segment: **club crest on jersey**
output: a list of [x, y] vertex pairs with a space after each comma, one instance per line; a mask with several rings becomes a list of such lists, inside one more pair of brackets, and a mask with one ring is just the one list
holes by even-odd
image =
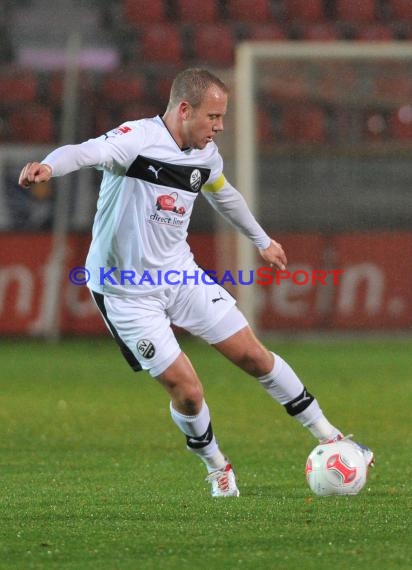
[[146, 359], [150, 359], [154, 357], [156, 351], [154, 346], [152, 342], [146, 339], [142, 339], [137, 342], [137, 349], [140, 354]]
[[190, 185], [192, 189], [192, 190], [197, 192], [200, 188], [202, 181], [201, 173], [198, 169], [194, 169], [191, 174], [190, 177]]

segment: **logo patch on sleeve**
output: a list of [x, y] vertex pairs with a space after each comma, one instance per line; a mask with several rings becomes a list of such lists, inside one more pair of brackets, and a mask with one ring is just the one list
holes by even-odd
[[122, 125], [110, 131], [105, 134], [106, 139], [112, 137], [119, 135], [125, 134], [133, 130], [132, 129], [132, 128], [126, 125]]

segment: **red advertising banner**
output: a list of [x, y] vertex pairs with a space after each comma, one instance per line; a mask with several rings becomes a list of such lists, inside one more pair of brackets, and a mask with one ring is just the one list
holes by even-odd
[[[262, 329], [269, 331], [281, 329], [311, 330], [322, 329], [355, 330], [406, 329], [412, 326], [412, 265], [410, 261], [412, 250], [412, 232], [341, 234], [326, 236], [318, 234], [287, 234], [278, 236], [287, 253], [289, 261], [287, 272], [272, 272], [269, 279], [265, 273], [259, 285], [259, 275], [255, 274], [254, 285], [258, 302], [258, 321]], [[42, 334], [44, 327], [46, 300], [48, 293], [47, 284], [50, 280], [51, 240], [50, 235], [28, 234], [0, 234], [0, 335], [24, 334], [36, 336]], [[86, 286], [76, 286], [69, 281], [69, 273], [72, 268], [84, 265], [90, 239], [89, 235], [70, 235], [67, 241], [66, 255], [60, 297], [62, 332], [68, 334], [101, 334], [107, 331]], [[214, 269], [219, 254], [212, 234], [191, 235], [190, 243], [199, 264], [208, 269]]]
[[332, 313], [331, 326], [341, 329], [406, 328], [412, 326], [412, 233], [386, 233], [335, 236], [334, 240], [336, 255], [336, 262], [343, 271], [336, 294]]
[[[283, 235], [280, 240], [287, 253], [289, 262], [288, 269], [292, 277], [266, 287], [259, 295], [260, 303], [259, 321], [264, 329], [323, 329], [358, 330], [405, 329], [412, 326], [412, 265], [410, 261], [412, 256], [412, 232], [378, 232], [372, 233], [338, 234], [324, 237], [315, 235]], [[321, 271], [328, 273], [323, 284]], [[296, 283], [300, 276], [302, 283]], [[303, 284], [307, 276], [309, 281]]]
[[[50, 235], [32, 234], [0, 234], [0, 334], [16, 334], [41, 335], [44, 329], [46, 298], [48, 294], [47, 284], [51, 278], [50, 269], [52, 242]], [[68, 237], [66, 251], [65, 268], [63, 272], [60, 297], [61, 315], [61, 324], [63, 332], [80, 334], [101, 332], [106, 329], [96, 309], [86, 286], [76, 286], [71, 284], [68, 277], [70, 268], [84, 264], [90, 240], [89, 236], [72, 235]]]
[[264, 330], [283, 328], [291, 328], [310, 329], [319, 327], [322, 323], [321, 306], [322, 297], [326, 291], [324, 286], [320, 287], [311, 284], [299, 285], [293, 281], [292, 276], [298, 271], [309, 272], [324, 268], [324, 251], [327, 246], [325, 239], [320, 235], [304, 234], [290, 234], [275, 237], [281, 243], [286, 252], [289, 264], [287, 268], [291, 276], [287, 278], [276, 281], [276, 275], [272, 284], [260, 286], [258, 290], [258, 321]]
[[[46, 299], [48, 292], [47, 284], [52, 277], [50, 273], [51, 266], [52, 240], [50, 235], [34, 234], [0, 234], [0, 335], [26, 334], [35, 336], [41, 335], [44, 330]], [[67, 240], [65, 266], [62, 277], [60, 298], [61, 316], [61, 329], [64, 334], [98, 334], [107, 332], [106, 327], [92, 299], [88, 288], [84, 285], [77, 286], [70, 282], [69, 273], [73, 268], [84, 266], [90, 240], [90, 235], [70, 235]], [[206, 267], [214, 268], [216, 260], [213, 235], [195, 234], [190, 241], [198, 262]]]

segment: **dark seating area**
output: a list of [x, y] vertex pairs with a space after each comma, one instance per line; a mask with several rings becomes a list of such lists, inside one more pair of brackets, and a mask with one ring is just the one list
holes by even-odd
[[[45, 0], [3, 0], [0, 15], [0, 143], [55, 143], [59, 136], [58, 127], [62, 111], [63, 71], [58, 58], [60, 52], [64, 58], [65, 43], [75, 21], [82, 38], [82, 47], [88, 54], [82, 67], [80, 82], [79, 138], [97, 135], [125, 120], [162, 112], [166, 106], [171, 79], [178, 70], [191, 65], [204, 65], [216, 70], [233, 69], [235, 49], [238, 42], [247, 39], [261, 41], [392, 41], [407, 42], [412, 40], [412, 2], [408, 0], [232, 0], [123, 0], [111, 3], [57, 0], [53, 9], [53, 24], [60, 26], [58, 35], [43, 17], [51, 5]], [[297, 77], [295, 86], [289, 85], [285, 105], [271, 104], [270, 98], [280, 85], [273, 85], [264, 93], [267, 105], [258, 117], [258, 129], [262, 142], [279, 141], [283, 142], [324, 144], [328, 142], [342, 119], [333, 115], [324, 103], [304, 105], [304, 96], [308, 86]], [[390, 138], [412, 139], [412, 122], [407, 111], [394, 112], [377, 109], [366, 116], [364, 132], [367, 140]], [[388, 85], [383, 81], [374, 86], [376, 95], [384, 98]], [[412, 87], [406, 79], [402, 87], [405, 97], [412, 98]], [[378, 114], [381, 122], [370, 119]], [[294, 87], [295, 99], [289, 99]], [[373, 130], [379, 129], [379, 138]], [[293, 109], [294, 100], [299, 107]], [[375, 125], [370, 132], [369, 124]]]

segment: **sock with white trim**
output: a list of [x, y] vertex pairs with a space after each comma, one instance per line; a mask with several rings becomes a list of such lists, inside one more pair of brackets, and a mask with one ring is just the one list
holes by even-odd
[[334, 439], [337, 435], [341, 434], [340, 430], [334, 427], [325, 417], [316, 399], [307, 390], [291, 367], [279, 356], [273, 353], [275, 361], [272, 371], [258, 379], [261, 384], [269, 394], [273, 398], [283, 406], [288, 414], [292, 416], [311, 432], [313, 436], [320, 440], [325, 440]]
[[170, 406], [171, 416], [173, 420], [186, 437], [187, 448], [200, 457], [205, 464], [209, 473], [218, 469], [226, 467], [227, 461], [219, 448], [213, 432], [210, 416], [209, 408], [204, 400], [199, 414], [192, 416], [185, 415], [175, 410], [171, 401]]

